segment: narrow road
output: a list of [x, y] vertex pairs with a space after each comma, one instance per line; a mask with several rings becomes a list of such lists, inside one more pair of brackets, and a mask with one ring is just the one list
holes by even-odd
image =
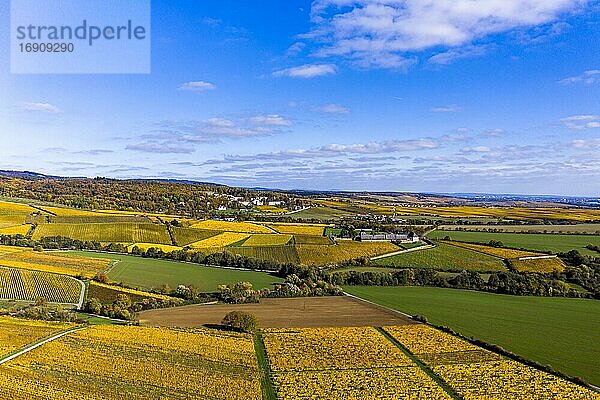
[[84, 282], [78, 279], [74, 278], [71, 278], [80, 283], [81, 287], [81, 292], [79, 297], [79, 301], [77, 304], [77, 310], [81, 310], [82, 309], [85, 298], [86, 287]]
[[421, 246], [408, 249], [401, 250], [381, 255], [373, 257], [370, 258], [371, 261], [377, 260], [397, 255], [412, 252], [417, 251], [434, 248], [436, 246], [432, 245], [423, 245], [425, 246]]
[[1, 360], [0, 361], [0, 365], [1, 365], [12, 360], [33, 350], [45, 344], [60, 338], [70, 333], [85, 329], [85, 327], [77, 328], [61, 332], [39, 342], [33, 344]]

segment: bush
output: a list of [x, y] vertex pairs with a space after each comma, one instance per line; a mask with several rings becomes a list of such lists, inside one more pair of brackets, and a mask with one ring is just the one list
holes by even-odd
[[222, 320], [222, 324], [231, 328], [241, 331], [241, 332], [252, 333], [256, 332], [260, 327], [260, 323], [256, 316], [252, 314], [247, 313], [240, 311], [232, 311], [225, 315], [224, 319]]

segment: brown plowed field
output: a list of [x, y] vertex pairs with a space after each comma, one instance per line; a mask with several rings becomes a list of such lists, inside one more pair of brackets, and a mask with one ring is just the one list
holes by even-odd
[[305, 327], [367, 326], [401, 325], [414, 322], [402, 315], [353, 298], [344, 297], [324, 297], [277, 299], [262, 299], [260, 304], [253, 304], [231, 305], [227, 304], [207, 305], [193, 305], [173, 308], [153, 310], [142, 312], [139, 317], [141, 325], [149, 326], [188, 327], [198, 327], [208, 325], [219, 324], [227, 312], [236, 310], [248, 312], [257, 316], [263, 327], [270, 328]]

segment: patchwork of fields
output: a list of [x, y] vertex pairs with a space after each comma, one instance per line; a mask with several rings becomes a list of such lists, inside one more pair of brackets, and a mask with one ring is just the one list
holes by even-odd
[[600, 342], [600, 335], [597, 328], [600, 324], [600, 309], [596, 300], [582, 299], [513, 296], [454, 289], [418, 287], [378, 287], [350, 286], [345, 288], [347, 292], [390, 308], [414, 315], [423, 315], [434, 324], [447, 326], [468, 337], [475, 337], [500, 346], [521, 356], [555, 368], [571, 376], [579, 376], [596, 385], [600, 385], [600, 371], [597, 367], [597, 361], [600, 357], [600, 349], [592, 344]]
[[77, 304], [82, 290], [81, 284], [73, 278], [67, 276], [27, 270], [0, 267], [0, 299], [9, 300], [27, 300], [34, 301], [40, 298], [43, 298], [51, 302]]
[[554, 253], [565, 252], [575, 249], [583, 254], [592, 255], [598, 255], [584, 247], [591, 244], [600, 246], [600, 236], [596, 235], [558, 235], [515, 233], [468, 232], [466, 231], [448, 231], [436, 230], [427, 235], [432, 239], [442, 239], [448, 235], [453, 241], [457, 241], [486, 244], [493, 240], [502, 242], [504, 246], [515, 248], [522, 248], [534, 251], [546, 251]]

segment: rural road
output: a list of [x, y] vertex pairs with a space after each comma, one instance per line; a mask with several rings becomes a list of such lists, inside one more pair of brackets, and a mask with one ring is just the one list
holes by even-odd
[[424, 245], [426, 246], [421, 246], [413, 248], [402, 250], [397, 251], [385, 254], [379, 256], [371, 257], [370, 260], [372, 261], [389, 257], [397, 255], [411, 252], [434, 248], [436, 246], [432, 245]]
[[81, 310], [84, 302], [85, 298], [86, 287], [84, 282], [78, 279], [74, 278], [71, 278], [78, 282], [81, 286], [81, 290], [79, 298], [79, 302], [77, 304], [77, 310]]
[[35, 343], [1, 360], [0, 361], [0, 365], [1, 365], [12, 360], [33, 350], [45, 344], [60, 338], [70, 333], [85, 329], [84, 327], [73, 329], [61, 332], [50, 337], [40, 342]]

